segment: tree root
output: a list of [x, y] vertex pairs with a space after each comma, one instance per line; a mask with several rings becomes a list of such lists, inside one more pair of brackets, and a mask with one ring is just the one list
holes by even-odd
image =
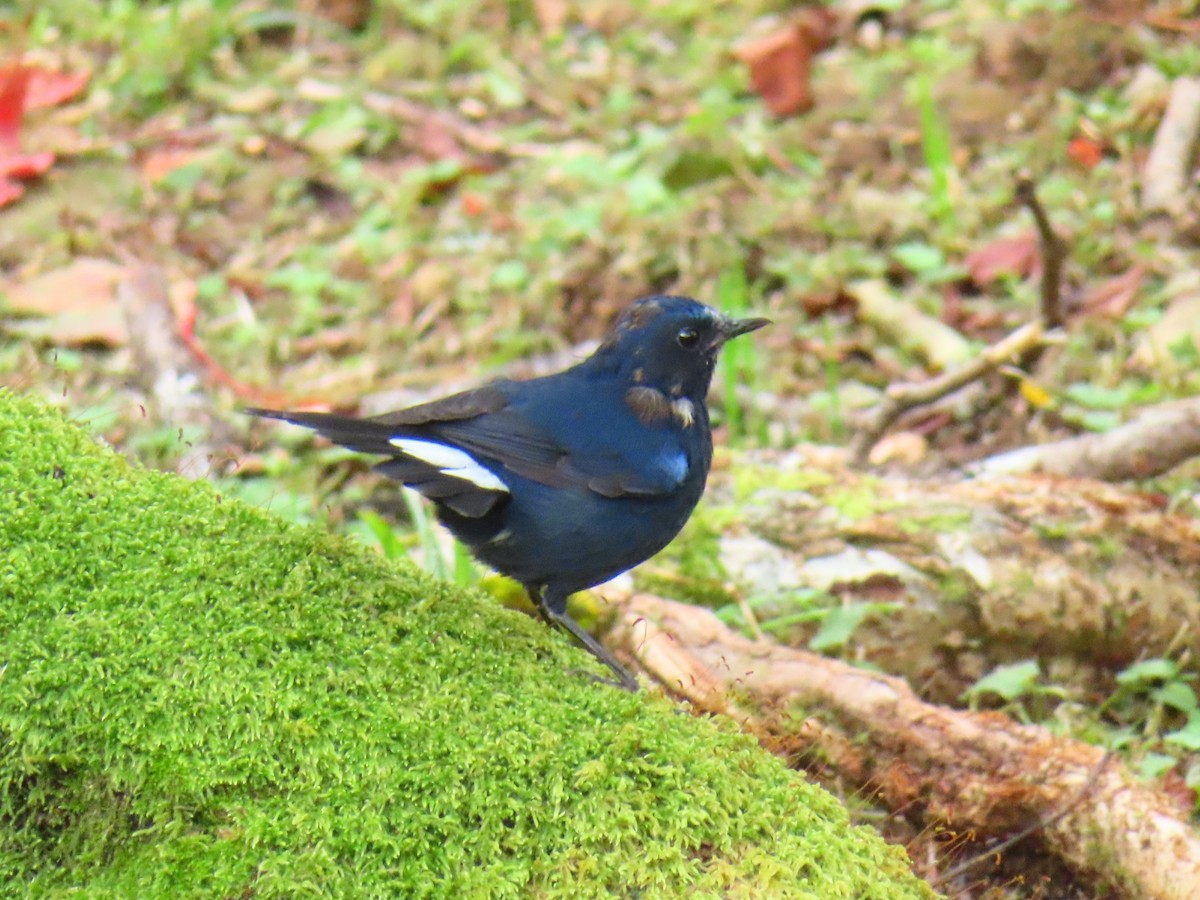
[[1054, 735], [1042, 727], [1019, 725], [1000, 714], [957, 711], [923, 702], [902, 679], [873, 673], [811, 653], [744, 638], [721, 624], [709, 610], [640, 594], [624, 603], [609, 640], [668, 688], [706, 710], [730, 713], [761, 734], [786, 726], [786, 711], [802, 706], [810, 715], [794, 735], [845, 779], [876, 792], [891, 809], [921, 814], [926, 820], [999, 836], [1034, 828], [1047, 848], [1077, 873], [1099, 887], [1116, 886], [1131, 896], [1187, 900], [1200, 882], [1200, 841], [1162, 793], [1135, 779], [1097, 747]]

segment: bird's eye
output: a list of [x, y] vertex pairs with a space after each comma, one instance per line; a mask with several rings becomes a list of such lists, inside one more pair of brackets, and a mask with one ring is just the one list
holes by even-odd
[[688, 327], [680, 330], [677, 336], [677, 340], [680, 346], [686, 349], [692, 349], [696, 347], [699, 341], [699, 333], [695, 328]]

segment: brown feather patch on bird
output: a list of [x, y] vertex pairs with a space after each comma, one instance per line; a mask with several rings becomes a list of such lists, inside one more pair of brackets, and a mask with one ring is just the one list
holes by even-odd
[[634, 412], [642, 423], [654, 424], [673, 416], [681, 422], [685, 428], [691, 426], [695, 420], [695, 408], [691, 401], [681, 398], [673, 400], [654, 388], [643, 386], [634, 386], [625, 393], [625, 402]]
[[672, 415], [672, 403], [662, 392], [647, 386], [634, 386], [625, 392], [625, 402], [636, 415], [640, 421], [646, 424], [653, 424], [661, 421]]

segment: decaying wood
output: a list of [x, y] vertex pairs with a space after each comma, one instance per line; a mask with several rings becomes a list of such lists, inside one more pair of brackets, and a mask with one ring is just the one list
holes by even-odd
[[[810, 653], [742, 637], [728, 629], [709, 610], [637, 594], [623, 604], [609, 642], [637, 660], [656, 680], [704, 709], [732, 713], [761, 733], [786, 728], [845, 778], [880, 795], [890, 808], [922, 813], [927, 820], [994, 835], [1016, 832], [1037, 823], [1046, 846], [1077, 872], [1099, 885], [1118, 885], [1131, 897], [1194, 898], [1200, 879], [1200, 842], [1162, 794], [1135, 779], [1096, 747], [1053, 735], [1042, 727], [1018, 725], [1000, 714], [957, 711], [922, 702], [902, 679], [880, 675]], [[814, 727], [788, 725], [788, 710], [805, 708]], [[755, 709], [752, 722], [734, 701]]]
[[[826, 447], [785, 453], [758, 452], [739, 459], [740, 495], [718, 471], [710, 487], [706, 506], [713, 516], [737, 521], [723, 529], [715, 551], [736, 596], [753, 598], [761, 626], [783, 640], [801, 646], [817, 631], [811, 622], [774, 630], [771, 620], [795, 611], [791, 596], [815, 588], [844, 603], [886, 601], [895, 604], [891, 612], [867, 619], [855, 630], [849, 653], [905, 677], [927, 698], [948, 702], [997, 665], [1038, 657], [1055, 682], [1084, 695], [1111, 683], [1114, 673], [1143, 655], [1179, 654], [1193, 668], [1200, 659], [1200, 521], [1165, 512], [1158, 498], [1095, 481], [1036, 476], [977, 481], [889, 479], [855, 472]], [[723, 515], [722, 504], [737, 506], [737, 517]], [[722, 585], [696, 585], [699, 590], [720, 590]], [[746, 496], [745, 483], [763, 486]]]
[[1150, 154], [1143, 169], [1142, 206], [1146, 212], [1165, 211], [1172, 214], [1181, 212], [1186, 202], [1191, 160], [1197, 139], [1200, 135], [1200, 78], [1180, 77], [1174, 81], [1168, 105], [1155, 136]]
[[1112, 481], [1138, 480], [1158, 476], [1186, 461], [1200, 455], [1200, 397], [1146, 408], [1132, 421], [1103, 434], [1089, 434], [1052, 443], [1027, 447], [994, 456], [981, 461], [972, 468], [975, 473], [985, 476], [1007, 475], [1024, 472], [1040, 472], [1058, 475]]

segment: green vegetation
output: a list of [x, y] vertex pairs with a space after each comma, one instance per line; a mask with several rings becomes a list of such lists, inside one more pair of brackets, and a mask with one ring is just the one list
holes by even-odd
[[313, 527], [289, 524], [199, 484], [132, 466], [38, 403], [0, 390], [0, 883], [6, 896], [81, 893], [88, 896], [521, 896], [702, 895], [894, 898], [932, 896], [908, 872], [903, 853], [864, 828], [849, 828], [842, 806], [727, 725], [687, 715], [660, 698], [620, 693], [572, 672], [586, 658], [540, 624]]

